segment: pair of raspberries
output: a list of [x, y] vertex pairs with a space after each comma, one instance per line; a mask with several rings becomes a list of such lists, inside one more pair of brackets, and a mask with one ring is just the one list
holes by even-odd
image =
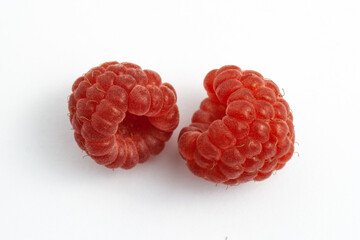
[[[181, 130], [178, 139], [179, 154], [186, 160], [189, 169], [197, 176], [213, 182], [233, 185], [253, 180], [260, 181], [270, 177], [273, 171], [281, 169], [293, 155], [295, 138], [292, 114], [288, 104], [283, 98], [277, 86], [273, 81], [265, 79], [257, 72], [248, 70], [244, 71], [231, 64], [209, 72], [204, 79], [204, 86], [209, 96], [200, 103], [200, 108], [193, 115], [191, 124]], [[179, 111], [176, 104], [177, 96], [174, 88], [169, 83], [163, 83], [158, 73], [151, 70], [143, 70], [138, 65], [130, 63], [108, 62], [91, 69], [73, 84], [68, 106], [75, 139], [80, 148], [99, 164], [109, 168], [120, 168], [129, 169], [148, 160], [152, 156], [161, 152], [179, 123]]]

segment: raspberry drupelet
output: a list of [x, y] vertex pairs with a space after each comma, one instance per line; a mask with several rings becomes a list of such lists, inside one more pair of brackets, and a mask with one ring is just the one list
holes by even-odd
[[180, 131], [178, 142], [179, 151], [182, 157], [186, 160], [188, 168], [197, 176], [213, 182], [233, 185], [253, 180], [260, 181], [270, 177], [273, 171], [281, 169], [292, 156], [294, 152], [294, 145], [295, 137], [293, 121], [293, 117], [288, 104], [281, 94], [278, 87], [273, 81], [265, 79], [260, 73], [251, 70], [243, 71], [238, 67], [233, 65], [227, 65], [209, 72], [204, 79], [204, 84], [208, 97], [201, 102], [200, 107], [193, 115], [191, 124]]
[[151, 155], [159, 154], [163, 149], [166, 141], [168, 141], [179, 122], [179, 112], [176, 104], [177, 98], [174, 88], [169, 83], [163, 83], [159, 75], [151, 70], [142, 70], [138, 65], [131, 63], [108, 62], [93, 68], [74, 82], [68, 104], [70, 115], [70, 120], [74, 130], [74, 137], [80, 148], [99, 164], [109, 168], [120, 168], [128, 169], [132, 168], [138, 163], [142, 163], [148, 160]]

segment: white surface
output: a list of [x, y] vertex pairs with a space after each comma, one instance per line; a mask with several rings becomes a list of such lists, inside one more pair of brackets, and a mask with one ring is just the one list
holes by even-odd
[[[359, 152], [359, 87], [360, 43], [359, 30], [359, 1], [196, 1], [0, 1], [0, 140], [1, 156], [0, 179], [0, 239], [195, 239], [217, 240], [262, 239], [360, 239]], [[295, 154], [287, 166], [265, 182], [244, 184], [236, 187], [217, 186], [192, 175], [178, 154], [176, 140], [179, 130], [190, 121], [191, 115], [205, 96], [202, 81], [206, 73], [225, 64], [235, 64], [244, 69], [253, 69], [272, 79], [286, 91], [286, 98], [294, 111], [299, 157]], [[129, 61], [159, 72], [163, 79], [176, 87], [181, 115], [180, 124], [166, 148], [159, 156], [131, 170], [109, 170], [96, 164], [82, 153], [74, 141], [67, 113], [67, 100], [73, 81], [92, 67], [109, 60]]]

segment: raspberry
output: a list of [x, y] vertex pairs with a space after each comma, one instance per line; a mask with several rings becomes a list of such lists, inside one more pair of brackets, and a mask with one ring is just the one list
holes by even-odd
[[74, 82], [68, 104], [70, 115], [70, 120], [74, 130], [74, 137], [80, 148], [99, 164], [109, 168], [119, 168], [130, 169], [138, 163], [142, 163], [148, 160], [150, 156], [158, 154], [163, 150], [165, 142], [170, 138], [179, 121], [179, 112], [176, 104], [177, 98], [174, 88], [169, 83], [162, 83], [160, 76], [152, 70], [142, 70], [138, 65], [130, 63], [108, 62], [91, 69], [85, 74]]
[[295, 136], [293, 122], [293, 117], [288, 104], [280, 93], [279, 89], [273, 81], [264, 79], [262, 75], [252, 70], [242, 71], [238, 66], [230, 65], [210, 71], [205, 78], [203, 83], [209, 97], [201, 101], [200, 108], [193, 115], [191, 124], [181, 130], [178, 140], [179, 153], [186, 160], [188, 168], [197, 176], [213, 182], [233, 185], [253, 180], [260, 181], [270, 177], [273, 171], [283, 168], [293, 155]]

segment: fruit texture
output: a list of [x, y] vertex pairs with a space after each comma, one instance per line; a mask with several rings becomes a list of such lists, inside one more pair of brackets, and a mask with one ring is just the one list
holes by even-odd
[[273, 171], [281, 169], [293, 155], [295, 137], [293, 121], [293, 117], [288, 104], [281, 94], [278, 87], [273, 81], [265, 79], [257, 72], [248, 70], [243, 72], [238, 66], [228, 65], [208, 72], [203, 83], [209, 97], [201, 101], [200, 108], [193, 115], [191, 124], [181, 130], [178, 140], [179, 153], [186, 160], [188, 168], [197, 176], [213, 182], [233, 185], [253, 180], [260, 181], [270, 177]]
[[130, 63], [107, 62], [90, 70], [74, 82], [68, 104], [70, 115], [70, 119], [74, 132], [75, 139], [80, 148], [99, 164], [103, 165], [109, 168], [120, 168], [129, 169], [140, 163], [147, 161], [151, 155], [156, 155], [162, 151], [165, 143], [171, 136], [179, 121], [179, 112], [176, 104], [177, 98], [174, 88], [169, 83], [162, 83], [160, 76], [152, 70], [142, 70], [138, 65]]

